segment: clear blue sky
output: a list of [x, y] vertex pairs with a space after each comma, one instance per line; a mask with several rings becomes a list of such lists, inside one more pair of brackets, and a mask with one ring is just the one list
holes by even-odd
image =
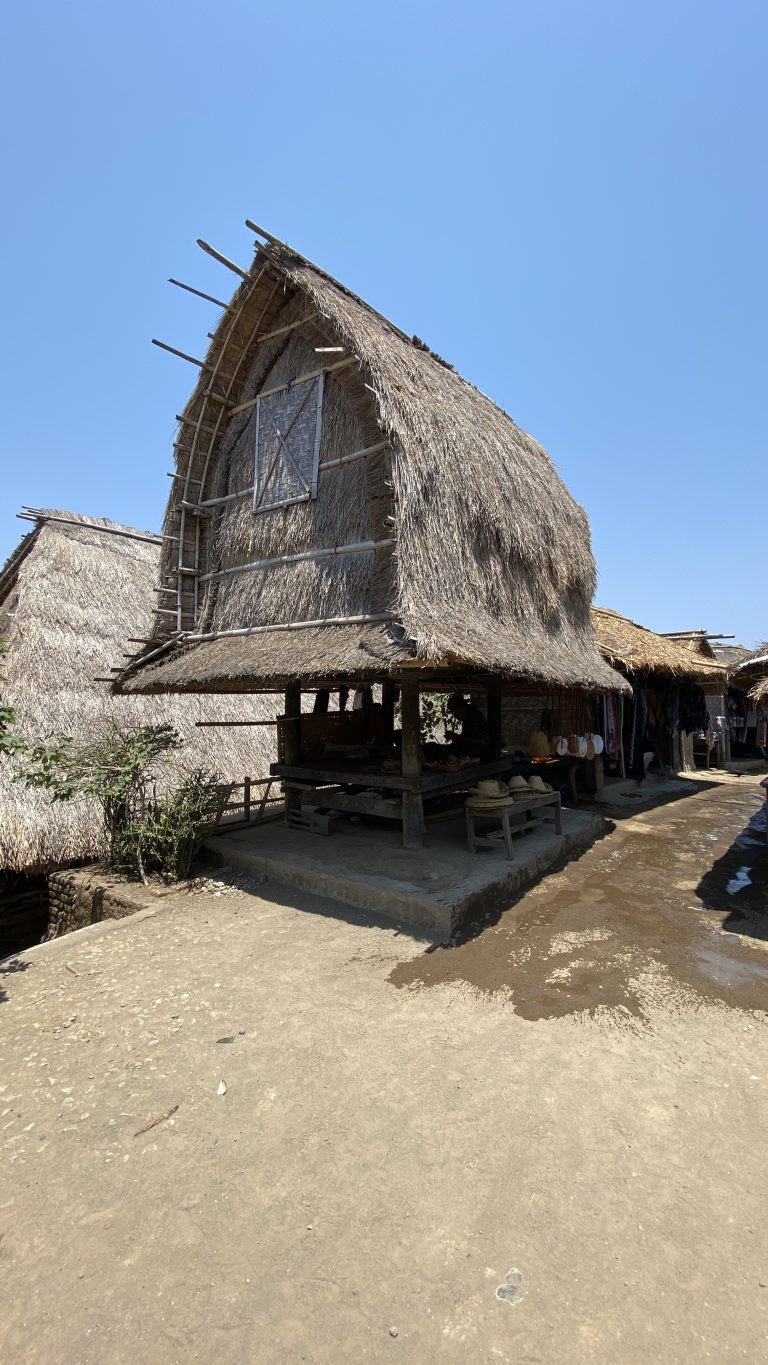
[[6, 10], [0, 88], [5, 146], [2, 159], [3, 463], [0, 556], [10, 551], [25, 526], [14, 518], [21, 503], [59, 506], [156, 529], [167, 495], [174, 420], [196, 376], [190, 366], [149, 346], [152, 335], [201, 356], [215, 310], [165, 283], [170, 275], [227, 298], [235, 278], [195, 248], [200, 235], [245, 265], [252, 249], [246, 215], [295, 245], [452, 362], [542, 441], [590, 517], [600, 577], [597, 600], [661, 631], [706, 626], [753, 645], [768, 634], [766, 602], [766, 169], [768, 4], [755, 2], [518, 0], [259, 3], [135, 0], [130, 4], [31, 2]]

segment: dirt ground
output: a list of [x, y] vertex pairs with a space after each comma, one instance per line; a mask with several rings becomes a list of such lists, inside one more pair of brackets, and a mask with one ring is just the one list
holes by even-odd
[[175, 896], [148, 914], [87, 931], [0, 963], [0, 1360], [60, 1365], [136, 1362], [426, 1361], [636, 1365], [768, 1360], [768, 1241], [765, 1167], [768, 1091], [768, 860], [757, 778], [697, 785], [695, 795], [618, 819], [612, 833], [501, 915], [471, 927], [455, 946], [431, 948], [341, 906], [269, 887]]

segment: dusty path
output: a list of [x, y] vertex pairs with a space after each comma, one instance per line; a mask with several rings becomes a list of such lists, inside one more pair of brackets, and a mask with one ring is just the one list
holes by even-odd
[[466, 982], [483, 991], [507, 991], [518, 1013], [530, 1020], [614, 1008], [616, 1023], [625, 1015], [642, 1015], [653, 996], [654, 979], [662, 996], [681, 990], [697, 999], [756, 1009], [768, 1008], [768, 954], [755, 954], [755, 938], [768, 947], [768, 847], [765, 834], [765, 802], [754, 780], [721, 781], [693, 797], [664, 804], [617, 822], [615, 830], [558, 875], [547, 877], [525, 895], [512, 913], [489, 916], [467, 926], [458, 943], [397, 967], [390, 977], [396, 984]]
[[[459, 947], [434, 951], [330, 905], [269, 902], [242, 894], [180, 898], [155, 915], [24, 955], [0, 980], [0, 1360], [58, 1365], [135, 1362], [426, 1361], [636, 1365], [768, 1360], [768, 1250], [765, 1158], [768, 1123], [768, 1041], [765, 943], [715, 932], [723, 926], [761, 932], [766, 854], [753, 845], [726, 852], [759, 805], [755, 782], [708, 789], [669, 808], [632, 817], [576, 865]], [[732, 894], [724, 888], [744, 865], [752, 869], [752, 885]]]

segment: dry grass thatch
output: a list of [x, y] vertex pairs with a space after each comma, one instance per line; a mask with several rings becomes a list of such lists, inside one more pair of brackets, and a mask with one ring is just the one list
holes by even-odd
[[[195, 729], [195, 721], [222, 718], [272, 718], [275, 713], [273, 701], [255, 697], [240, 707], [225, 699], [113, 697], [107, 684], [94, 682], [119, 662], [127, 635], [147, 635], [153, 619], [160, 541], [110, 533], [131, 530], [107, 521], [91, 522], [72, 513], [45, 513], [34, 530], [25, 537], [0, 574], [0, 631], [9, 649], [0, 666], [3, 701], [17, 709], [21, 734], [30, 741], [56, 733], [89, 738], [109, 723], [171, 723], [186, 742], [169, 762], [169, 776], [197, 765], [212, 769], [228, 782], [267, 775], [274, 742], [273, 728]], [[98, 855], [99, 818], [88, 801], [52, 805], [44, 793], [29, 791], [11, 779], [10, 763], [0, 760], [0, 870], [39, 871]], [[75, 525], [48, 519], [63, 516]]]
[[765, 641], [755, 650], [746, 654], [730, 671], [729, 679], [733, 686], [747, 692], [752, 701], [768, 702], [768, 641]]
[[730, 671], [750, 655], [750, 651], [746, 647], [738, 645], [724, 645], [716, 643], [713, 646], [714, 655], [718, 662], [724, 665]]
[[[178, 468], [197, 498], [236, 493], [253, 483], [254, 408], [220, 422], [209, 454], [191, 448], [194, 421], [215, 427], [220, 410], [204, 395], [212, 383], [236, 405], [319, 366], [317, 347], [337, 346], [356, 361], [326, 378], [318, 499], [254, 516], [249, 498], [224, 505], [199, 529], [199, 561], [192, 518], [179, 515], [184, 479], [174, 485], [164, 526], [175, 535], [182, 524], [184, 560], [205, 572], [313, 548], [394, 537], [395, 551], [345, 555], [251, 571], [210, 583], [196, 615], [184, 615], [186, 633], [227, 631], [290, 622], [378, 614], [389, 618], [373, 630], [344, 625], [290, 633], [274, 631], [195, 644], [176, 643], [120, 680], [124, 691], [278, 685], [287, 678], [362, 674], [373, 665], [395, 674], [403, 662], [458, 663], [555, 685], [608, 688], [624, 686], [597, 652], [588, 615], [596, 579], [587, 516], [569, 495], [545, 450], [492, 401], [336, 281], [295, 253], [271, 241], [258, 255], [214, 334], [202, 377], [185, 411]], [[322, 473], [323, 463], [386, 438], [390, 445], [381, 454]], [[312, 320], [276, 338], [242, 347], [241, 339], [308, 317]], [[172, 545], [164, 555], [164, 570], [172, 575], [177, 560]]]
[[610, 663], [633, 673], [656, 673], [682, 681], [713, 682], [726, 679], [726, 669], [713, 658], [709, 658], [689, 646], [689, 642], [682, 643], [655, 633], [609, 609], [596, 607], [592, 609], [593, 627], [601, 653]]

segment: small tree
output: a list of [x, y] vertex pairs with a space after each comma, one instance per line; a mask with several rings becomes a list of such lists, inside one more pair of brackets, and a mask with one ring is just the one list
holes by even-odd
[[121, 729], [113, 726], [91, 742], [79, 743], [63, 733], [26, 750], [17, 775], [28, 787], [46, 790], [53, 801], [67, 801], [81, 796], [93, 798], [101, 805], [107, 846], [107, 862], [112, 869], [136, 874], [145, 882], [148, 871], [159, 871], [171, 877], [186, 876], [194, 857], [213, 824], [223, 796], [216, 774], [199, 771], [188, 774], [174, 792], [158, 797], [157, 781], [163, 760], [183, 742], [171, 725], [151, 725]]

